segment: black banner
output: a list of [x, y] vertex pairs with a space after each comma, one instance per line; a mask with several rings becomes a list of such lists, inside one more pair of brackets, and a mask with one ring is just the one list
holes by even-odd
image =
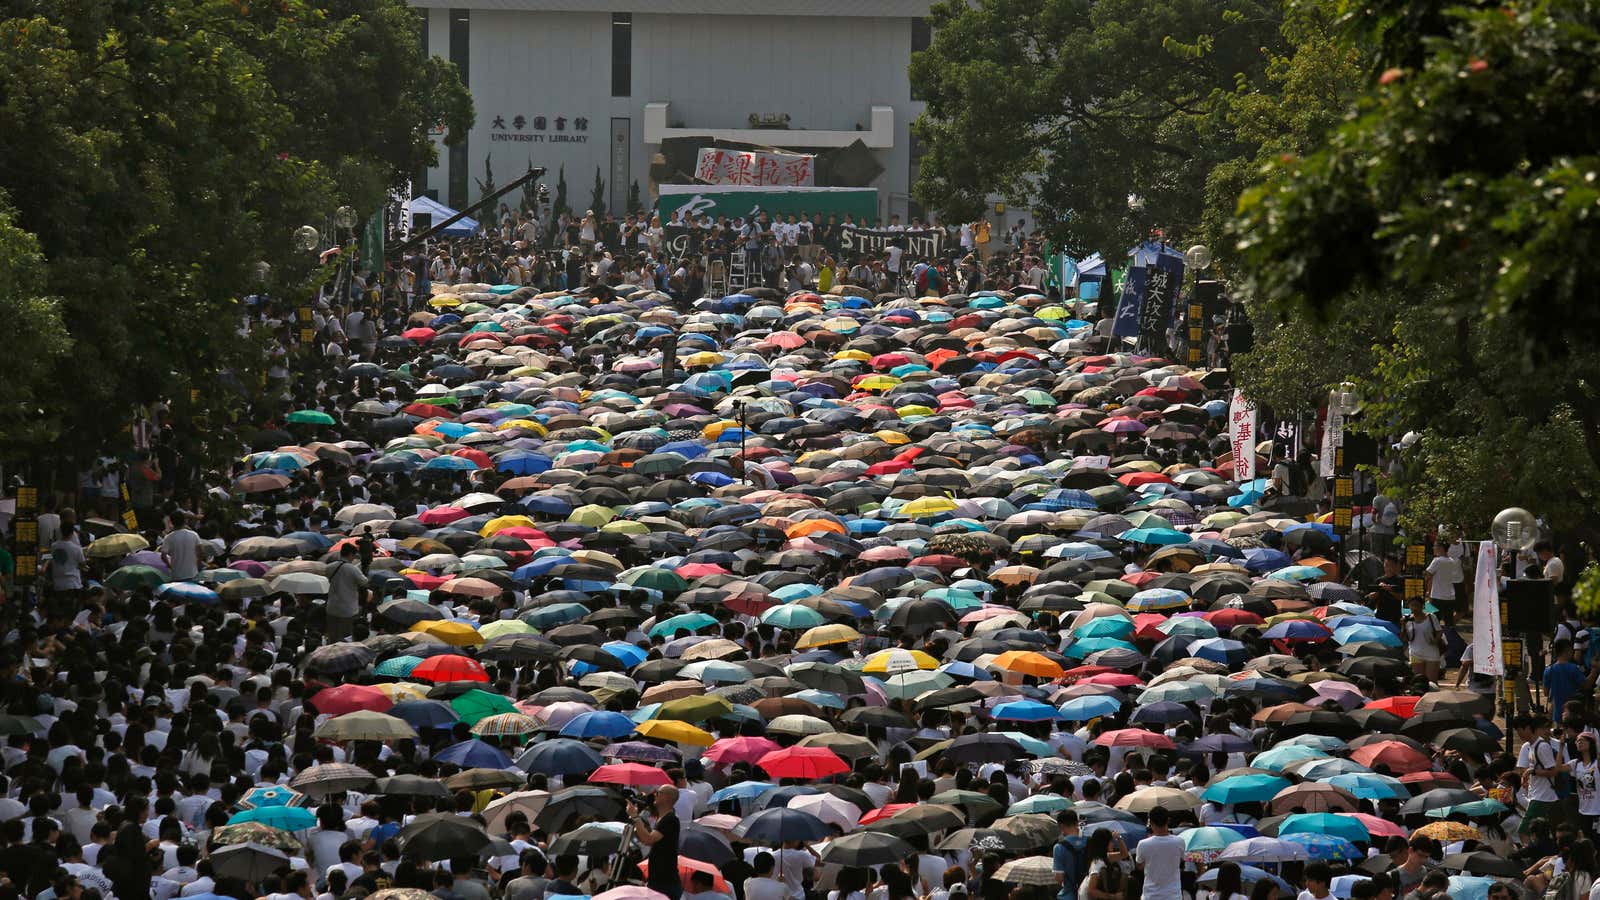
[[665, 225], [664, 230], [664, 249], [670, 259], [680, 259], [686, 257], [689, 253], [691, 244], [690, 227], [685, 225]]
[[1140, 338], [1150, 341], [1154, 347], [1163, 344], [1171, 321], [1175, 291], [1172, 274], [1168, 269], [1155, 265], [1147, 268], [1147, 291], [1145, 301], [1140, 311]]
[[890, 245], [902, 247], [906, 258], [916, 260], [928, 260], [942, 257], [946, 235], [944, 229], [927, 229], [896, 231], [863, 228], [847, 225], [839, 227], [841, 250], [844, 255], [865, 254], [882, 255]]

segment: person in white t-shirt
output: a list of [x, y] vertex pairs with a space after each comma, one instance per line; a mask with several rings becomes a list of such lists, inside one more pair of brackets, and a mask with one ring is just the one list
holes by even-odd
[[198, 534], [186, 526], [186, 514], [179, 509], [171, 514], [172, 529], [163, 539], [161, 545], [162, 554], [170, 570], [175, 581], [191, 581], [199, 575], [202, 550], [202, 543]]
[[1138, 843], [1133, 856], [1145, 875], [1140, 900], [1182, 900], [1181, 871], [1185, 850], [1183, 839], [1173, 835], [1168, 830], [1169, 814], [1167, 808], [1158, 806], [1149, 813], [1147, 822], [1152, 833]]

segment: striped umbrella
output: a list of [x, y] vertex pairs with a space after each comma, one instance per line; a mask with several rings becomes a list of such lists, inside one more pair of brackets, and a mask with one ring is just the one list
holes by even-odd
[[520, 712], [511, 712], [486, 716], [475, 723], [470, 730], [472, 734], [480, 736], [521, 736], [533, 733], [541, 729], [543, 725], [538, 719]]

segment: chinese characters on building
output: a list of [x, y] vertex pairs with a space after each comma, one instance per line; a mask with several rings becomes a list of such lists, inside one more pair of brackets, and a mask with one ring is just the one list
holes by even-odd
[[490, 122], [491, 141], [540, 143], [587, 143], [590, 120], [586, 117], [527, 115], [518, 113], [509, 116], [497, 113]]
[[810, 186], [814, 184], [814, 157], [809, 155], [768, 152], [740, 151], [703, 147], [698, 154], [695, 176], [698, 181], [709, 184], [760, 186]]

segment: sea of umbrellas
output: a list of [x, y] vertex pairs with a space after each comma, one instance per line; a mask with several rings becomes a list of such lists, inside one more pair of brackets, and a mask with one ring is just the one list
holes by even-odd
[[[812, 845], [825, 868], [893, 864], [918, 851], [1004, 860], [986, 876], [1054, 893], [1055, 813], [1076, 808], [1086, 833], [1111, 829], [1132, 847], [1156, 805], [1169, 809], [1203, 885], [1220, 861], [1240, 861], [1246, 882], [1287, 877], [1308, 859], [1382, 873], [1390, 840], [1423, 834], [1449, 846], [1452, 895], [1475, 898], [1517, 866], [1475, 848], [1509, 811], [1445, 768], [1445, 754], [1479, 765], [1499, 747], [1470, 723], [1485, 699], [1412, 683], [1398, 631], [1341, 581], [1332, 528], [1258, 480], [1239, 483], [1225, 447], [1228, 375], [1112, 349], [1069, 309], [1030, 293], [916, 298], [750, 292], [676, 308], [664, 295], [624, 291], [605, 300], [501, 286], [449, 286], [342, 378], [365, 398], [296, 410], [262, 430], [230, 492], [249, 514], [282, 503], [318, 475], [360, 475], [373, 500], [336, 509], [333, 529], [240, 538], [194, 582], [175, 582], [137, 534], [102, 536], [87, 552], [107, 565], [107, 585], [196, 605], [273, 603], [308, 612], [329, 592], [328, 568], [343, 544], [370, 534], [372, 604], [356, 640], [320, 645], [300, 663], [319, 741], [421, 743], [442, 775], [374, 774], [350, 762], [321, 762], [252, 793], [214, 838], [227, 871], [259, 878], [297, 853], [319, 803], [363, 794], [410, 804], [472, 791], [475, 818], [435, 812], [411, 817], [396, 840], [418, 860], [505, 854], [505, 819], [522, 813], [553, 850], [603, 859], [623, 847], [623, 794], [669, 783], [667, 770], [700, 759], [716, 793], [682, 838], [681, 869], [714, 874], [744, 846]], [[901, 764], [929, 774], [942, 766], [1003, 768], [1028, 786], [1021, 800], [988, 790], [988, 777], [909, 802], [874, 803], [850, 776], [878, 765], [897, 783]], [[404, 483], [437, 500], [420, 511], [380, 502]], [[1127, 769], [1154, 758], [1162, 783], [1128, 788]], [[1087, 803], [1074, 790], [1089, 773], [1104, 779], [1104, 795]]]

